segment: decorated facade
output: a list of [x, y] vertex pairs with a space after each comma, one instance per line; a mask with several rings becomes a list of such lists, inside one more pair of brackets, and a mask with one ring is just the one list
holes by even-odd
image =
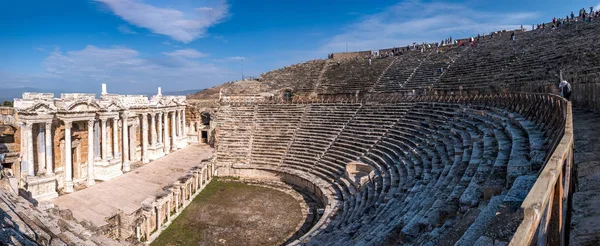
[[131, 170], [132, 164], [137, 162], [146, 163], [164, 156], [193, 142], [201, 140], [200, 122], [186, 122], [186, 96], [163, 96], [159, 87], [158, 94], [153, 96], [107, 94], [105, 84], [98, 99], [95, 94], [66, 93], [57, 98], [51, 93], [23, 93], [22, 98], [14, 100], [15, 118], [19, 128], [20, 150], [18, 171], [19, 190], [27, 196], [38, 201], [57, 197], [60, 192], [69, 193], [81, 188], [92, 186], [97, 181], [106, 181]]

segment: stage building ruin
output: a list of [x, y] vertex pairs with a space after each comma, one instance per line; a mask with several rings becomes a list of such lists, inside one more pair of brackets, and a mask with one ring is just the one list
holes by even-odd
[[23, 93], [22, 98], [14, 99], [14, 110], [3, 112], [3, 125], [13, 125], [13, 143], [9, 145], [9, 153], [19, 153], [3, 163], [16, 179], [20, 194], [35, 200], [40, 201], [57, 197], [59, 193], [70, 193], [77, 189], [93, 186], [96, 182], [109, 180], [131, 170], [132, 163], [138, 162], [147, 163], [162, 157], [193, 142], [208, 140], [210, 122], [204, 124], [200, 113], [189, 110], [185, 96], [163, 96], [159, 87], [157, 94], [150, 97], [142, 95], [120, 95], [107, 93], [104, 83], [98, 99], [95, 94], [65, 93], [56, 99], [52, 93]]

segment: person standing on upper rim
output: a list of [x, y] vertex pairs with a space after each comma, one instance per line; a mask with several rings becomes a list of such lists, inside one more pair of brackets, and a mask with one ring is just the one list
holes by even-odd
[[572, 92], [572, 88], [570, 82], [569, 84], [566, 80], [562, 80], [559, 85], [559, 89], [561, 89], [561, 95], [569, 101], [570, 101], [571, 96]]

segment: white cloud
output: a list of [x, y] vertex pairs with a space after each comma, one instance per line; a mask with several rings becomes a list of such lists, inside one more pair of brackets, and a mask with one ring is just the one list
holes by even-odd
[[214, 39], [221, 41], [225, 43], [228, 43], [228, 41], [225, 37], [220, 35], [213, 36]]
[[435, 42], [452, 35], [460, 38], [498, 30], [519, 28], [521, 25], [530, 26], [537, 14], [532, 12], [518, 12], [514, 13], [494, 12], [486, 12], [473, 9], [466, 5], [449, 3], [426, 3], [418, 1], [407, 1], [385, 8], [382, 12], [364, 17], [358, 22], [344, 28], [344, 32], [329, 39], [318, 51], [320, 55], [328, 53], [344, 51], [348, 43], [348, 50], [369, 50], [402, 46], [418, 42]]
[[165, 35], [175, 40], [187, 43], [204, 35], [208, 28], [222, 21], [228, 14], [228, 4], [223, 0], [212, 3], [212, 6], [199, 7], [194, 9], [193, 13], [186, 14], [182, 11], [170, 8], [162, 8], [143, 3], [141, 0], [95, 0], [105, 4], [112, 10], [114, 14], [119, 16], [123, 19], [131, 24], [148, 29], [155, 33]]
[[206, 57], [209, 55], [198, 51], [194, 49], [179, 49], [181, 50], [177, 50], [170, 52], [163, 52], [162, 54], [175, 57], [195, 58]]
[[228, 57], [220, 59], [216, 59], [212, 61], [219, 62], [229, 62], [238, 61], [238, 62], [242, 60], [248, 60], [248, 58], [240, 56], [235, 56], [231, 57]]
[[222, 67], [218, 67], [213, 64], [200, 62], [189, 58], [202, 57], [203, 53], [191, 49], [185, 50], [178, 50], [156, 56], [149, 56], [131, 48], [123, 47], [113, 47], [105, 48], [88, 45], [84, 49], [64, 52], [58, 49], [50, 53], [44, 60], [42, 65], [46, 72], [39, 75], [29, 75], [19, 78], [15, 75], [12, 76], [14, 83], [21, 83], [28, 81], [32, 84], [44, 84], [49, 87], [64, 88], [90, 88], [94, 89], [101, 83], [108, 83], [115, 93], [136, 93], [152, 91], [160, 85], [166, 90], [176, 90], [198, 88], [206, 88], [229, 80], [233, 77], [230, 70]]
[[236, 56], [232, 57], [228, 57], [224, 59], [231, 60], [235, 60], [233, 61], [238, 60], [243, 60], [247, 59], [247, 58], [239, 56]]
[[125, 25], [121, 25], [117, 27], [117, 30], [122, 33], [125, 34], [136, 34], [136, 32], [132, 30], [129, 26]]

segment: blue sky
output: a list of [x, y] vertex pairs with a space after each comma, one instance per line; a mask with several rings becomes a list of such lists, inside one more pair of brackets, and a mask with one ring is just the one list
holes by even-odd
[[241, 78], [241, 59], [245, 76], [258, 76], [264, 72], [302, 61], [325, 58], [328, 53], [348, 50], [368, 50], [404, 45], [414, 42], [437, 41], [448, 36], [465, 37], [500, 29], [511, 29], [519, 26], [550, 21], [553, 16], [562, 17], [583, 7], [598, 6], [600, 1], [563, 1], [554, 0], [514, 1], [355, 1], [271, 0], [267, 1], [213, 0], [66, 0], [38, 0], [1, 1], [0, 19], [0, 88], [31, 87], [67, 91], [98, 92], [101, 83], [107, 83], [111, 93], [138, 93], [155, 91], [159, 85], [165, 91], [173, 91], [205, 88]]

